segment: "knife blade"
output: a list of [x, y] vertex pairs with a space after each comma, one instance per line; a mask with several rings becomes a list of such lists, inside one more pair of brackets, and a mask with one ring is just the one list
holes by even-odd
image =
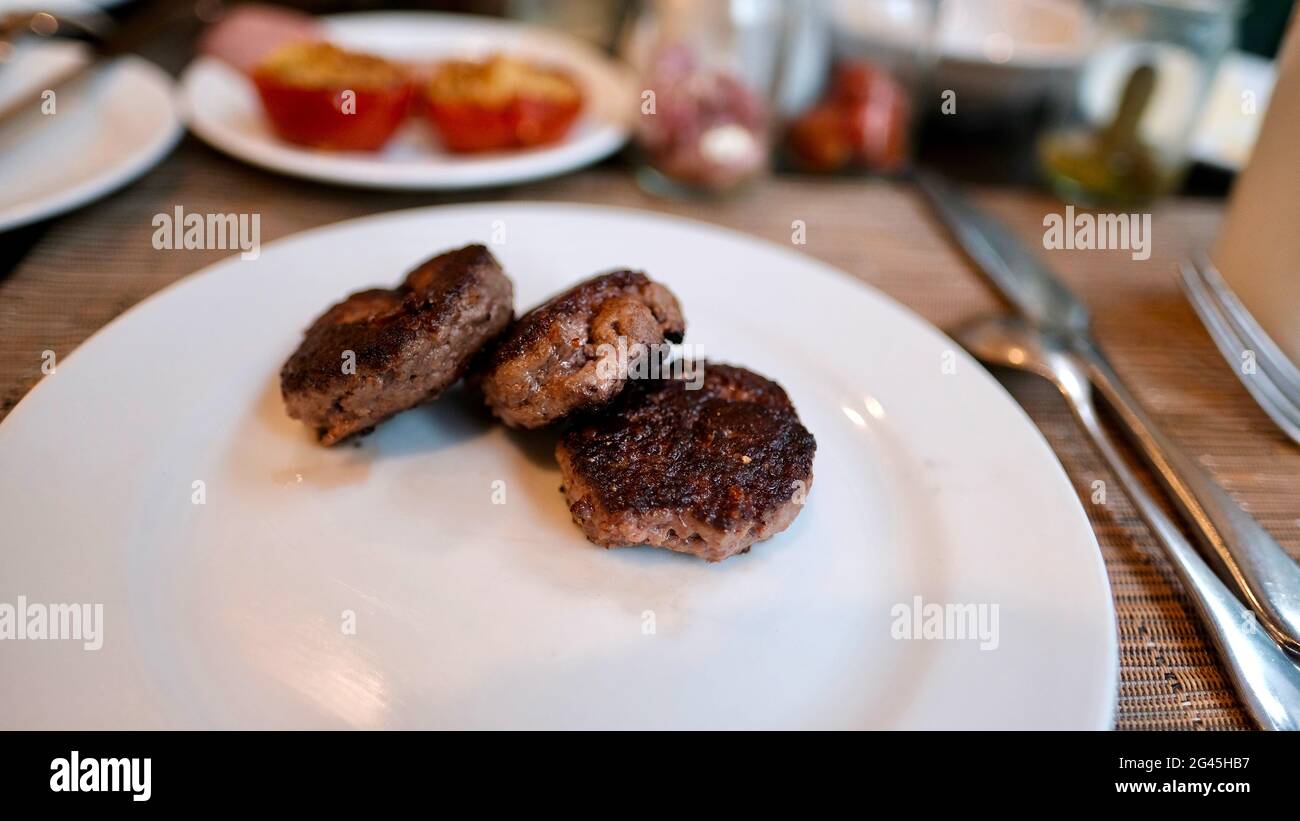
[[1090, 320], [1089, 311], [1006, 226], [981, 211], [953, 186], [932, 172], [917, 170], [913, 173], [917, 184], [961, 248], [1008, 302], [1040, 329], [1070, 337], [1087, 336]]

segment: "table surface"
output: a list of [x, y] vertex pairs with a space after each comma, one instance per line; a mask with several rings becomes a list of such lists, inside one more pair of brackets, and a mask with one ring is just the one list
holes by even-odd
[[[241, 165], [188, 138], [164, 163], [124, 191], [55, 222], [0, 286], [0, 419], [40, 380], [43, 351], [65, 356], [96, 330], [158, 289], [225, 256], [227, 251], [154, 250], [152, 217], [181, 205], [189, 212], [259, 213], [263, 242], [323, 224], [372, 213], [435, 203], [502, 199], [614, 204], [677, 214], [789, 243], [794, 220], [805, 221], [807, 243], [801, 250], [851, 273], [945, 329], [999, 305], [950, 244], [915, 192], [902, 183], [787, 177], [772, 179], [747, 198], [720, 202], [668, 202], [640, 193], [624, 170], [606, 167], [519, 188], [461, 196], [353, 191], [282, 178]], [[1216, 227], [1222, 205], [1215, 201], [1173, 200], [1155, 209], [1151, 259], [1136, 262], [1124, 251], [1043, 251], [1049, 263], [1085, 298], [1096, 316], [1096, 335], [1155, 418], [1295, 555], [1300, 553], [1300, 451], [1278, 432], [1247, 395], [1209, 340], [1175, 284], [1175, 263], [1184, 252], [1204, 246]], [[1066, 406], [1048, 384], [1024, 375], [1001, 374], [1003, 381], [1044, 433], [1066, 468], [1102, 546], [1116, 605], [1121, 655], [1117, 727], [1121, 729], [1243, 729], [1251, 726], [1173, 574], [1132, 507], [1074, 427]], [[977, 198], [1035, 245], [1043, 233], [1043, 216], [1062, 207], [1043, 194], [1003, 189], [977, 191]], [[1104, 503], [1091, 503], [1096, 479], [1110, 487]]]

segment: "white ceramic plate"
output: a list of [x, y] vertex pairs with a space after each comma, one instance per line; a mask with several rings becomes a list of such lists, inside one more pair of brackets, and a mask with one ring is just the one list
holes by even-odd
[[581, 41], [537, 27], [487, 18], [427, 13], [384, 12], [324, 17], [332, 42], [398, 59], [426, 62], [453, 56], [480, 56], [500, 51], [567, 68], [582, 83], [586, 96], [585, 109], [563, 142], [537, 149], [481, 155], [456, 155], [442, 149], [427, 122], [412, 116], [382, 152], [332, 152], [304, 149], [277, 139], [266, 122], [255, 89], [243, 75], [214, 58], [200, 58], [187, 68], [180, 81], [189, 126], [205, 141], [239, 159], [275, 171], [316, 180], [353, 186], [394, 189], [463, 189], [519, 183], [558, 174], [596, 162], [617, 150], [627, 138], [629, 117], [637, 101], [628, 71]]
[[[55, 89], [53, 113], [42, 113], [40, 100], [33, 103], [32, 110], [0, 127], [0, 232], [75, 209], [127, 184], [157, 164], [173, 148], [183, 129], [173, 100], [171, 79], [155, 65], [136, 57], [124, 57], [96, 70], [89, 76]], [[73, 43], [23, 44], [0, 72], [0, 100], [17, 99], [66, 67], [85, 59], [84, 51]]]
[[[884, 296], [797, 252], [710, 226], [632, 211], [564, 205], [490, 204], [399, 212], [316, 230], [269, 245], [255, 262], [231, 258], [162, 292], [103, 329], [40, 383], [0, 426], [0, 602], [102, 604], [103, 647], [92, 651], [75, 641], [0, 640], [0, 727], [692, 727], [1107, 728], [1116, 689], [1116, 637], [1107, 577], [1080, 502], [1042, 437], [1003, 389], [947, 338]], [[651, 548], [606, 551], [588, 544], [568, 518], [549, 434], [511, 435], [456, 395], [393, 419], [357, 445], [325, 450], [281, 408], [277, 370], [322, 308], [354, 289], [392, 281], [429, 254], [503, 232], [505, 243], [492, 246], [517, 285], [517, 306], [527, 306], [591, 273], [623, 265], [641, 266], [676, 290], [687, 312], [689, 340], [713, 358], [745, 364], [784, 383], [818, 442], [814, 485], [803, 513], [788, 531], [718, 565]], [[998, 606], [996, 650], [970, 640], [902, 640], [890, 636], [897, 607], [918, 597], [925, 603]]]

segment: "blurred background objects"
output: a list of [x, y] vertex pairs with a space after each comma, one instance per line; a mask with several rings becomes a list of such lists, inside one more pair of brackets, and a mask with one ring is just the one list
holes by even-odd
[[1235, 3], [1156, 0], [1109, 0], [1097, 20], [1089, 52], [1078, 73], [1073, 94], [1059, 104], [1060, 111], [1037, 143], [1043, 175], [1063, 199], [1086, 204], [1143, 204], [1176, 187], [1187, 165], [1190, 136], [1198, 123], [1213, 79], [1234, 39], [1239, 6]]
[[[633, 168], [641, 181], [660, 193], [738, 192], [771, 168], [787, 174], [899, 175], [915, 163], [933, 167], [958, 180], [1005, 185], [1047, 185], [1060, 196], [1078, 204], [1145, 202], [1173, 192], [1222, 197], [1248, 158], [1275, 79], [1275, 55], [1293, 0], [810, 0], [287, 0], [278, 7], [316, 15], [383, 10], [431, 10], [511, 18], [574, 35], [631, 64], [644, 91], [655, 92], [656, 114], [639, 113], [633, 149], [605, 161]], [[106, 36], [152, 19], [155, 36], [142, 38], [137, 52], [176, 75], [216, 33], [200, 41], [202, 31], [228, 19], [236, 3], [211, 0], [0, 0], [0, 61], [14, 59], [20, 40], [31, 40], [30, 12], [44, 10]], [[226, 38], [252, 44], [258, 37], [231, 27]], [[17, 73], [0, 71], [0, 93]], [[80, 35], [75, 25], [56, 33]]]

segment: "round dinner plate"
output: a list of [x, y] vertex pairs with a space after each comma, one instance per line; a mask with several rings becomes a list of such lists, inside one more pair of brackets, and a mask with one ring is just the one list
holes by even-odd
[[[183, 131], [173, 98], [172, 81], [160, 68], [138, 57], [127, 56], [95, 69], [90, 75], [54, 89], [52, 113], [43, 113], [40, 100], [33, 102], [32, 109], [0, 127], [0, 232], [73, 210], [131, 182], [158, 163], [172, 149]], [[0, 100], [14, 100], [41, 87], [42, 81], [88, 58], [77, 43], [22, 43], [0, 73]]]
[[403, 60], [424, 63], [450, 57], [479, 56], [502, 52], [566, 68], [583, 86], [586, 106], [569, 133], [560, 143], [534, 149], [462, 156], [442, 150], [429, 124], [418, 116], [410, 117], [386, 147], [380, 152], [329, 152], [298, 147], [278, 139], [267, 124], [255, 89], [244, 75], [213, 57], [199, 57], [181, 76], [181, 95], [190, 129], [214, 147], [244, 161], [273, 171], [331, 183], [381, 189], [463, 189], [514, 184], [559, 174], [599, 161], [620, 148], [626, 139], [636, 98], [630, 71], [581, 40], [536, 26], [488, 18], [423, 12], [386, 12], [336, 15], [322, 18], [332, 43]]
[[[0, 426], [0, 608], [84, 604], [90, 640], [0, 640], [0, 727], [396, 728], [1109, 728], [1118, 668], [1114, 617], [1101, 555], [1075, 493], [1042, 436], [999, 384], [946, 337], [883, 295], [791, 249], [705, 224], [635, 211], [574, 205], [489, 203], [398, 212], [313, 230], [266, 246], [257, 259], [231, 258], [168, 288], [105, 327], [47, 375]], [[515, 283], [521, 310], [597, 271], [640, 267], [675, 290], [685, 309], [691, 353], [750, 367], [783, 383], [818, 443], [814, 482], [802, 513], [788, 530], [719, 565], [649, 547], [605, 551], [584, 541], [563, 502], [552, 433], [513, 433], [494, 423], [461, 391], [400, 415], [355, 443], [327, 449], [283, 411], [277, 373], [312, 319], [351, 290], [393, 283], [426, 256], [474, 241], [488, 242]]]

